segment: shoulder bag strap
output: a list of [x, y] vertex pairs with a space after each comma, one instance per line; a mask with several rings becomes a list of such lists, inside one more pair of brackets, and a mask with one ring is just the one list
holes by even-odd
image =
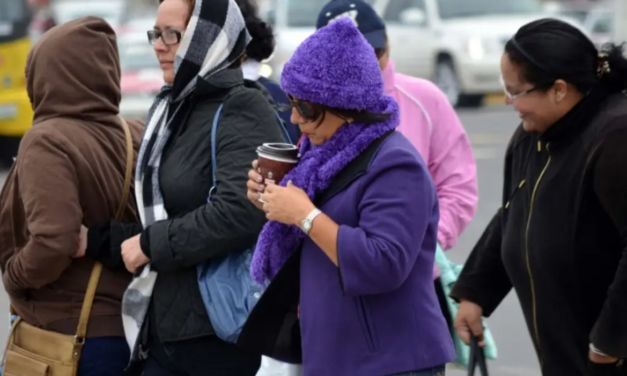
[[[77, 331], [74, 340], [74, 358], [77, 359], [80, 357], [81, 348], [84, 343], [90, 315], [97, 287], [102, 270], [102, 263], [96, 262], [92, 270], [81, 311]], [[119, 221], [122, 217], [126, 208], [130, 194], [130, 188], [132, 180], [132, 174], [134, 157], [133, 142], [129, 126], [125, 120], [120, 117], [121, 122], [124, 130], [126, 142], [126, 154], [125, 177], [122, 196], [119, 207], [116, 214], [115, 219]]]
[[286, 124], [276, 110], [274, 110], [275, 114], [276, 117], [281, 129], [283, 136], [288, 143], [293, 144], [296, 140], [292, 140], [288, 131], [286, 127]]
[[470, 356], [468, 368], [468, 376], [474, 376], [476, 368], [480, 368], [481, 376], [489, 376], [488, 372], [487, 363], [484, 352], [483, 348], [479, 347], [478, 341], [477, 337], [471, 334]]
[[209, 193], [209, 201], [217, 186], [217, 179], [216, 175], [217, 169], [217, 134], [218, 124], [219, 118], [223, 108], [223, 105], [221, 104], [215, 113], [214, 118], [212, 123], [211, 136], [211, 153], [212, 175], [212, 185], [211, 189]]
[[[217, 171], [217, 132], [218, 128], [219, 118], [223, 109], [223, 104], [220, 105], [215, 114], [213, 119], [211, 131], [211, 153], [212, 175], [212, 186], [209, 193], [209, 201], [217, 188], [217, 179], [216, 175]], [[281, 128], [283, 135], [288, 142], [292, 143], [288, 132], [282, 120], [279, 115], [275, 112], [277, 120]]]

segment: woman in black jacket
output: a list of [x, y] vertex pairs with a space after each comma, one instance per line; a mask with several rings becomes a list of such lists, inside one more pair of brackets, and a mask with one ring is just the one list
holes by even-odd
[[[265, 142], [283, 142], [283, 137], [270, 100], [256, 87], [247, 87], [244, 82], [240, 63], [250, 38], [235, 0], [161, 0], [154, 29], [148, 32], [167, 84], [158, 96], [149, 114], [136, 169], [135, 191], [142, 224], [114, 224], [89, 230], [87, 256], [106, 261], [108, 266], [115, 267], [123, 263], [127, 270], [136, 274], [123, 300], [123, 318], [127, 338], [133, 353], [133, 359], [146, 376], [172, 375], [253, 376], [260, 366], [260, 355], [247, 352], [223, 341], [215, 336], [198, 287], [197, 266], [213, 258], [252, 247], [266, 219], [245, 197], [248, 165], [256, 157], [255, 148]], [[213, 119], [222, 104], [217, 135], [217, 189], [208, 203], [209, 192], [212, 188], [211, 133]]]
[[288, 98], [279, 84], [261, 75], [261, 62], [270, 58], [274, 52], [275, 46], [275, 39], [271, 25], [261, 19], [258, 13], [257, 5], [254, 0], [236, 0], [244, 18], [246, 23], [246, 27], [252, 38], [246, 49], [246, 54], [242, 67], [245, 79], [261, 84], [270, 94], [281, 110], [279, 114], [284, 123], [293, 143], [297, 143], [301, 137], [301, 133], [299, 127], [291, 122], [291, 112]]
[[508, 101], [519, 113], [522, 123], [513, 136], [507, 149], [502, 205], [473, 250], [451, 295], [462, 302], [454, 324], [461, 337], [468, 341], [471, 332], [482, 337], [481, 316], [490, 316], [513, 287], [519, 298], [544, 376], [626, 375], [627, 371], [621, 363], [627, 354], [627, 100], [623, 92], [627, 87], [627, 64], [621, 48], [608, 44], [599, 52], [590, 40], [576, 28], [557, 20], [542, 19], [523, 26], [507, 44], [501, 62], [502, 77]]

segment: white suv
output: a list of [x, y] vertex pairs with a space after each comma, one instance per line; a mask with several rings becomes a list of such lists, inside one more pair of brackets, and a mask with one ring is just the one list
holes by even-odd
[[[536, 19], [548, 17], [537, 0], [367, 0], [385, 21], [393, 59], [398, 72], [413, 76], [431, 79], [443, 90], [454, 106], [481, 106], [485, 94], [502, 92], [499, 71], [500, 58], [505, 43], [521, 26]], [[276, 78], [280, 77], [281, 69], [298, 45], [309, 35], [314, 32], [317, 14], [328, 0], [277, 0], [275, 5], [274, 24], [277, 35], [277, 49], [271, 63]]]

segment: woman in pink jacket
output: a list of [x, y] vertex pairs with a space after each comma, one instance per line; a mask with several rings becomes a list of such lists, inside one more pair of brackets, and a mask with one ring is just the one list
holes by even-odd
[[[317, 29], [341, 17], [348, 17], [352, 19], [366, 39], [374, 48], [381, 67], [386, 93], [396, 99], [400, 109], [401, 122], [398, 128], [416, 147], [427, 164], [438, 193], [440, 208], [440, 218], [438, 232], [438, 242], [445, 251], [452, 248], [463, 231], [475, 215], [478, 202], [478, 193], [475, 160], [467, 134], [455, 112], [443, 92], [428, 80], [396, 73], [393, 62], [389, 59], [389, 48], [384, 21], [369, 4], [361, 0], [332, 0], [323, 7], [318, 16]], [[444, 299], [440, 284], [435, 283], [440, 299]], [[439, 278], [439, 271], [434, 266], [434, 279]]]

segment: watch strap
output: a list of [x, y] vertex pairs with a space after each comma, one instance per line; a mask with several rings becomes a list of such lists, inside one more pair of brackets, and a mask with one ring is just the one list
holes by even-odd
[[322, 213], [319, 209], [315, 208], [316, 209], [313, 209], [301, 223], [301, 228], [305, 233], [308, 236], [313, 226], [313, 222], [318, 215], [322, 214]]

